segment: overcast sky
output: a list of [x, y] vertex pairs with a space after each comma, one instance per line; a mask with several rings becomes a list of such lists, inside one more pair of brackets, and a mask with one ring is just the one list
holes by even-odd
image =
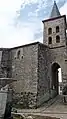
[[[42, 39], [43, 41], [42, 35], [43, 29], [42, 31], [43, 25], [41, 21], [47, 18], [49, 18], [53, 4], [53, 1], [55, 0], [0, 0], [0, 47], [13, 47], [26, 44], [29, 43], [37, 41], [42, 42], [43, 42]], [[67, 16], [67, 1], [65, 0], [56, 0], [56, 2], [59, 8], [61, 15], [66, 14]]]

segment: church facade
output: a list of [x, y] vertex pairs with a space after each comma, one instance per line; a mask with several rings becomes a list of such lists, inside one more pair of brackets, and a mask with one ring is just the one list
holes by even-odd
[[[10, 83], [13, 90], [13, 106], [24, 108], [36, 108], [41, 105], [45, 102], [52, 98], [53, 98], [57, 95], [59, 95], [59, 86], [61, 91], [61, 93], [63, 88], [67, 83], [67, 39], [66, 32], [67, 26], [66, 21], [66, 17], [65, 15], [61, 16], [57, 6], [55, 2], [54, 3], [50, 17], [51, 18], [42, 21], [43, 23], [43, 44], [38, 42], [33, 43], [20, 46], [12, 48], [0, 48], [0, 88], [10, 81], [10, 80], [14, 80]], [[59, 80], [58, 69], [60, 68], [61, 70], [61, 83]]]

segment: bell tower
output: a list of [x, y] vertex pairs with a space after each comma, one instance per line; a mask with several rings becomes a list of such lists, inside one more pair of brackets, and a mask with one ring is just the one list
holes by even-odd
[[62, 17], [57, 6], [56, 2], [54, 0], [54, 4], [51, 12], [50, 18], [42, 21], [44, 26], [43, 29], [43, 42], [44, 44], [49, 46], [50, 48], [62, 46], [65, 46], [66, 42], [66, 17], [64, 14]]

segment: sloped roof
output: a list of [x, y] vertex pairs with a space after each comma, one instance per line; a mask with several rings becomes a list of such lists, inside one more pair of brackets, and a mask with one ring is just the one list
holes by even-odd
[[57, 6], [56, 2], [54, 0], [54, 4], [51, 12], [50, 18], [52, 18], [56, 17], [61, 16], [61, 15]]

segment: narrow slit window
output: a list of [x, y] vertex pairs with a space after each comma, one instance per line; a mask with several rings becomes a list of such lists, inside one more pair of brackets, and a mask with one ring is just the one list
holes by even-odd
[[52, 34], [52, 28], [50, 28], [49, 27], [48, 32], [49, 35]]
[[56, 37], [56, 43], [60, 43], [60, 36], [58, 34]]
[[17, 59], [21, 58], [20, 57], [20, 49], [17, 53]]
[[49, 37], [48, 40], [48, 44], [52, 44], [52, 37]]
[[59, 31], [59, 26], [56, 26], [56, 33], [60, 32]]

